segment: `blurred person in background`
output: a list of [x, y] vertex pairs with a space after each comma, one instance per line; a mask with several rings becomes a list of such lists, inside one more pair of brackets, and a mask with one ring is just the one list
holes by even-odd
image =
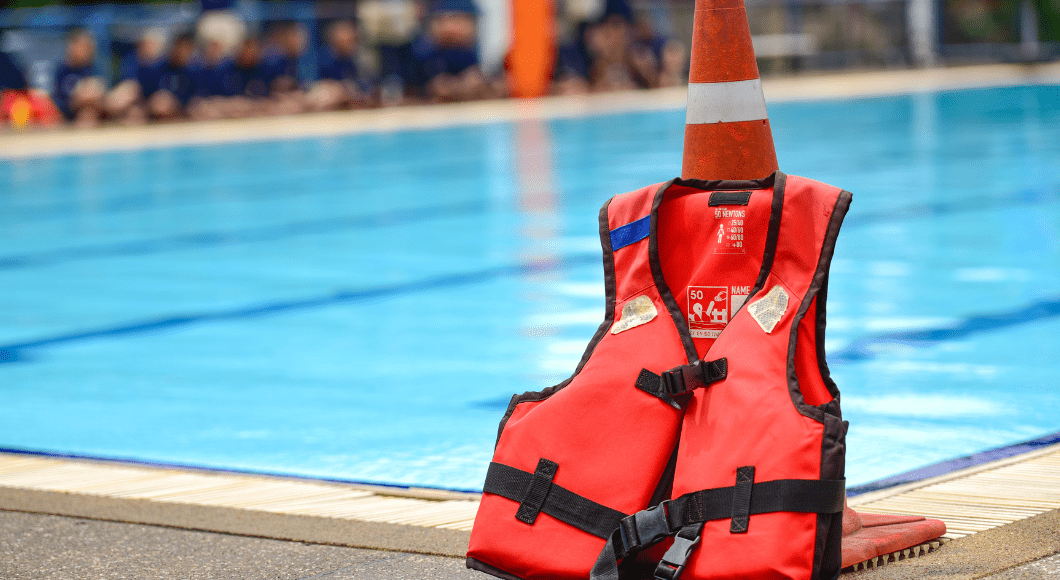
[[157, 120], [173, 120], [182, 118], [191, 99], [199, 93], [199, 75], [196, 61], [196, 45], [194, 35], [186, 32], [175, 39], [167, 57], [161, 68], [156, 85], [148, 91], [147, 108], [150, 118]]
[[147, 118], [145, 99], [147, 92], [158, 86], [167, 40], [165, 31], [160, 28], [151, 28], [144, 32], [138, 41], [135, 50], [124, 58], [120, 64], [119, 83], [107, 93], [104, 103], [108, 117], [124, 124], [139, 124], [145, 122]]
[[383, 106], [395, 106], [421, 96], [422, 82], [419, 62], [416, 58], [414, 47], [427, 42], [422, 36], [423, 15], [426, 5], [420, 0], [361, 0], [357, 5], [358, 29], [366, 44], [378, 50], [379, 103]]
[[604, 10], [605, 4], [604, 0], [563, 0], [558, 4], [557, 25], [557, 42], [555, 62], [553, 69], [551, 93], [558, 95], [574, 95], [587, 94], [589, 90], [589, 67], [590, 57], [586, 43], [586, 33], [594, 21], [599, 19]]
[[611, 13], [605, 15], [601, 21], [586, 30], [586, 43], [590, 54], [591, 62], [589, 74], [593, 91], [601, 92], [632, 89], [637, 87], [628, 58], [631, 47], [631, 25], [622, 15]]
[[585, 30], [585, 44], [589, 57], [589, 80], [593, 91], [599, 92], [678, 85], [684, 81], [686, 62], [684, 46], [657, 34], [649, 21], [645, 18], [636, 16], [627, 0], [606, 0], [603, 13], [599, 20]]
[[427, 34], [417, 51], [427, 96], [431, 101], [438, 102], [464, 101], [491, 97], [495, 93], [482, 72], [478, 55], [477, 10], [471, 0], [437, 0], [431, 9], [427, 24]]
[[370, 101], [372, 87], [366, 76], [361, 73], [357, 62], [360, 52], [358, 30], [354, 22], [347, 20], [339, 20], [330, 24], [326, 32], [326, 45], [321, 52], [319, 60], [319, 78], [310, 88], [308, 99], [311, 108], [318, 111], [335, 110], [367, 105]]
[[232, 71], [235, 89], [235, 94], [230, 100], [230, 115], [235, 116], [255, 116], [265, 113], [265, 105], [269, 92], [268, 81], [263, 63], [261, 42], [258, 37], [251, 35], [244, 39], [238, 46], [233, 63]]
[[276, 114], [293, 114], [305, 111], [308, 107], [303, 90], [303, 82], [299, 70], [300, 61], [306, 50], [308, 36], [304, 26], [297, 22], [288, 21], [280, 23], [273, 28], [270, 40], [271, 45], [265, 57], [263, 66], [272, 101], [271, 113]]
[[636, 19], [633, 29], [633, 40], [629, 49], [629, 62], [637, 85], [642, 88], [672, 87], [683, 84], [687, 58], [686, 51], [683, 44], [656, 33], [650, 22], [642, 17]]
[[[247, 34], [247, 26], [237, 15], [227, 10], [213, 9], [203, 13], [197, 24], [197, 37], [202, 50], [202, 62], [199, 68], [198, 89], [188, 106], [188, 116], [196, 120], [218, 119], [239, 116], [240, 111], [235, 110], [234, 99], [241, 92], [241, 85], [233, 59], [233, 54], [241, 45]], [[204, 2], [204, 9], [208, 6]]]
[[28, 87], [24, 74], [11, 57], [6, 52], [0, 51], [0, 90], [26, 90]]
[[96, 70], [94, 62], [96, 47], [94, 38], [86, 29], [76, 29], [68, 35], [65, 59], [56, 70], [53, 98], [60, 110], [66, 118], [75, 122], [79, 127], [97, 126], [103, 114], [103, 101], [106, 90], [106, 83]]
[[216, 38], [204, 38], [203, 43], [202, 63], [198, 68], [197, 93], [190, 101], [187, 108], [188, 116], [194, 120], [207, 120], [225, 118], [229, 116], [227, 101], [236, 94], [237, 89], [233, 67], [226, 42]]

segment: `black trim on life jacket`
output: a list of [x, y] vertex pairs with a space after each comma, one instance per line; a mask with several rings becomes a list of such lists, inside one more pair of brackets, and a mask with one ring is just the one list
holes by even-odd
[[696, 361], [699, 357], [684, 315], [681, 311], [662, 273], [658, 247], [658, 209], [665, 200], [665, 195], [671, 186], [676, 185], [704, 191], [762, 189], [772, 187], [773, 193], [765, 247], [760, 271], [757, 279], [740, 309], [752, 302], [756, 294], [761, 291], [770, 273], [775, 256], [783, 210], [786, 180], [787, 175], [779, 170], [760, 180], [722, 180], [708, 181], [693, 179], [685, 180], [677, 178], [659, 188], [655, 195], [651, 210], [652, 217], [649, 238], [649, 264], [656, 287], [673, 320], [683, 344], [689, 364]]
[[[831, 377], [827, 363], [824, 344], [828, 277], [839, 231], [852, 199], [852, 193], [841, 191], [834, 206], [826, 231], [814, 276], [792, 323], [787, 356], [787, 383], [792, 403], [800, 414], [815, 420], [823, 425], [820, 476], [823, 480], [844, 478], [845, 435], [847, 424], [842, 420], [838, 389]], [[815, 318], [815, 346], [818, 368], [825, 385], [833, 399], [821, 405], [810, 405], [805, 402], [799, 384], [795, 361], [799, 328], [815, 298], [817, 299]], [[817, 519], [812, 578], [836, 578], [841, 567], [842, 514], [820, 513]]]
[[475, 558], [468, 556], [465, 561], [465, 564], [467, 568], [479, 571], [494, 576], [503, 580], [525, 580], [513, 574], [490, 565]]
[[518, 404], [528, 402], [545, 400], [568, 385], [580, 372], [591, 356], [596, 347], [606, 334], [614, 322], [616, 303], [617, 284], [608, 217], [608, 209], [612, 200], [608, 199], [601, 208], [598, 215], [599, 233], [601, 243], [605, 285], [605, 318], [588, 344], [573, 374], [557, 385], [538, 391], [529, 391], [519, 395], [513, 395], [498, 427], [495, 449], [498, 444], [503, 430]]
[[608, 538], [620, 523], [627, 515], [579, 495], [549, 481], [548, 486], [539, 497], [530, 498], [540, 478], [534, 474], [496, 462], [490, 462], [483, 492], [501, 496], [520, 503], [521, 507], [530, 499], [534, 501], [538, 510], [564, 523], [601, 538]]
[[[849, 192], [841, 191], [837, 199], [829, 221], [815, 273], [792, 322], [787, 357], [787, 380], [791, 400], [800, 414], [823, 423], [826, 415], [834, 415], [841, 418], [839, 407], [835, 398], [839, 396], [838, 389], [828, 373], [823, 348], [824, 321], [820, 313], [814, 322], [817, 334], [816, 338], [817, 362], [826, 386], [834, 400], [820, 405], [810, 405], [806, 403], [800, 388], [796, 370], [795, 360], [799, 328], [813, 301], [825, 286], [840, 227], [849, 208], [852, 196]], [[823, 300], [819, 300], [817, 307], [823, 313], [825, 306]]]
[[[842, 514], [845, 501], [845, 480], [809, 480], [793, 479], [753, 482], [753, 467], [739, 468], [736, 486], [707, 489], [689, 493], [624, 518], [612, 533], [590, 573], [590, 580], [618, 580], [618, 561], [655, 544], [687, 527], [708, 521], [731, 519], [737, 530], [732, 533], [743, 533], [752, 522], [750, 516], [763, 513], [786, 512], [829, 514]], [[740, 479], [740, 469], [745, 477]]]

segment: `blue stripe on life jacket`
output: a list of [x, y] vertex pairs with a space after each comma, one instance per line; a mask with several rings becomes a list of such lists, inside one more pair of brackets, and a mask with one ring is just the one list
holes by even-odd
[[612, 252], [637, 242], [649, 236], [650, 228], [650, 221], [651, 217], [650, 215], [609, 231], [612, 248]]

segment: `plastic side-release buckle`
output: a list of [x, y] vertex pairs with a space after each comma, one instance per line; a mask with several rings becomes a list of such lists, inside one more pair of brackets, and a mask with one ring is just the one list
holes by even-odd
[[676, 368], [663, 372], [661, 376], [662, 392], [671, 397], [685, 392], [691, 390], [686, 385], [687, 380], [684, 371], [686, 367], [676, 367]]
[[683, 527], [675, 538], [674, 542], [664, 555], [656, 568], [655, 575], [656, 580], [677, 580], [682, 573], [690, 555], [700, 542], [703, 523]]
[[712, 361], [697, 360], [688, 365], [685, 365], [668, 370], [661, 375], [662, 391], [672, 397], [678, 396], [711, 385], [711, 384], [727, 377], [727, 358], [723, 358]]
[[[616, 555], [621, 559], [631, 553], [655, 544], [674, 533], [674, 529], [670, 525], [667, 518], [666, 507], [667, 501], [636, 513], [622, 520], [618, 529], [612, 538], [614, 540]], [[619, 538], [621, 542], [621, 548], [619, 544]]]

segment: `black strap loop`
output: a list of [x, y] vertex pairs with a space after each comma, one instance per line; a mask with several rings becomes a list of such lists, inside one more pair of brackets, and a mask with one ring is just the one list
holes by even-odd
[[683, 395], [699, 388], [704, 388], [727, 377], [727, 358], [722, 358], [712, 361], [698, 360], [690, 364], [676, 367], [657, 375], [646, 369], [642, 370], [635, 383], [636, 387], [662, 400], [675, 408], [680, 409], [687, 400]]
[[734, 486], [731, 518], [730, 533], [746, 533], [748, 528], [755, 468], [751, 466], [739, 467], [736, 472], [736, 485]]
[[[576, 494], [553, 482], [544, 498], [539, 511], [576, 528], [598, 537], [608, 539], [627, 515]], [[498, 495], [520, 503], [520, 510], [536, 475], [529, 472], [491, 461], [483, 488], [484, 493]]]
[[532, 525], [535, 521], [542, 508], [552, 486], [552, 481], [558, 468], [558, 464], [547, 459], [541, 458], [527, 488], [515, 517], [524, 523]]

